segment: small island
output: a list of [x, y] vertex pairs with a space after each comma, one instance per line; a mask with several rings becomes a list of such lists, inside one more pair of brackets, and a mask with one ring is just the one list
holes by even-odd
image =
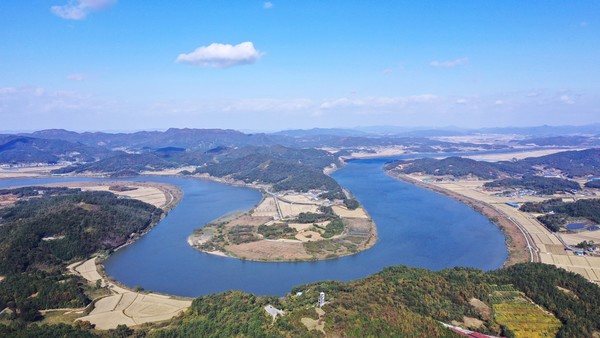
[[188, 243], [198, 250], [208, 253], [247, 260], [276, 262], [293, 261], [309, 261], [329, 259], [355, 254], [373, 246], [377, 240], [375, 224], [355, 199], [331, 200], [323, 198], [323, 191], [312, 190], [302, 193], [291, 191], [272, 193], [265, 191], [263, 199], [257, 206], [248, 212], [230, 215], [214, 221], [195, 231], [188, 239]]

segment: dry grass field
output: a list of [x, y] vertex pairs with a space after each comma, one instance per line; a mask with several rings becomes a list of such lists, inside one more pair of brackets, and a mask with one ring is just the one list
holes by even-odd
[[315, 204], [308, 205], [304, 204], [300, 204], [288, 203], [280, 201], [276, 201], [279, 205], [283, 218], [290, 218], [297, 217], [300, 213], [305, 212], [317, 213], [319, 206]]
[[335, 213], [336, 214], [341, 217], [346, 218], [359, 218], [368, 219], [369, 217], [365, 211], [364, 208], [360, 207], [353, 210], [351, 210], [345, 207], [346, 206], [340, 206], [336, 205], [332, 207], [332, 208]]
[[313, 257], [306, 251], [302, 242], [298, 241], [266, 240], [260, 240], [253, 242], [245, 243], [237, 245], [230, 245], [226, 247], [228, 252], [236, 257], [249, 260], [274, 261], [308, 260]]
[[251, 211], [251, 215], [259, 217], [263, 216], [275, 218], [279, 217], [276, 201], [273, 197], [265, 197], [261, 203]]
[[105, 330], [113, 328], [120, 324], [125, 324], [129, 326], [139, 325], [144, 323], [168, 320], [191, 305], [191, 300], [184, 300], [174, 299], [170, 297], [156, 294], [148, 294], [132, 291], [118, 286], [109, 282], [98, 273], [96, 263], [96, 258], [92, 258], [76, 266], [73, 265], [69, 267], [91, 283], [95, 283], [98, 279], [102, 279], [102, 285], [110, 289], [114, 294], [97, 300], [92, 311], [86, 316], [77, 318], [77, 320], [88, 321], [96, 325], [97, 329]]
[[34, 177], [47, 176], [51, 175], [51, 171], [57, 169], [64, 167], [59, 165], [57, 166], [43, 166], [35, 167], [13, 168], [0, 168], [0, 179], [30, 178]]

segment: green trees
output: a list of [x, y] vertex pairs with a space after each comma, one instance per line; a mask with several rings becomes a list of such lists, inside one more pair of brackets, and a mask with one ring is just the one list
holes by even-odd
[[34, 321], [40, 319], [39, 309], [65, 308], [76, 308], [85, 306], [90, 302], [81, 285], [83, 281], [75, 276], [63, 274], [66, 263], [75, 259], [83, 259], [98, 251], [111, 250], [127, 241], [132, 233], [139, 233], [158, 220], [163, 211], [143, 202], [127, 199], [120, 199], [111, 193], [103, 192], [83, 192], [77, 189], [37, 187], [29, 187], [20, 189], [0, 190], [0, 194], [11, 194], [23, 198], [13, 206], [0, 209], [0, 274], [7, 277], [0, 283], [0, 309], [8, 307], [14, 310], [15, 317], [24, 321]]
[[526, 175], [521, 178], [508, 178], [485, 183], [483, 187], [495, 187], [518, 188], [534, 190], [539, 194], [546, 195], [554, 194], [558, 192], [568, 192], [582, 190], [578, 182], [560, 178]]

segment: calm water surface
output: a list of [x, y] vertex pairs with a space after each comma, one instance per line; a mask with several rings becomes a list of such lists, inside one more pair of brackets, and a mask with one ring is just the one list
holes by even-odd
[[[396, 180], [384, 174], [382, 169], [385, 159], [353, 161], [332, 175], [340, 184], [350, 190], [365, 207], [377, 225], [379, 240], [373, 248], [353, 256], [326, 261], [295, 263], [270, 263], [250, 262], [205, 254], [192, 249], [186, 242], [187, 237], [195, 228], [231, 212], [250, 209], [260, 201], [261, 195], [257, 190], [229, 186], [213, 182], [179, 177], [140, 177], [135, 179], [171, 183], [184, 191], [184, 197], [176, 208], [148, 234], [129, 246], [113, 254], [104, 264], [107, 273], [120, 282], [131, 287], [140, 286], [146, 289], [175, 295], [191, 297], [233, 289], [237, 289], [257, 294], [284, 295], [295, 285], [320, 280], [333, 279], [345, 281], [363, 277], [379, 271], [385, 266], [402, 264], [436, 270], [456, 266], [467, 266], [488, 270], [500, 267], [508, 256], [503, 235], [498, 228], [483, 216], [467, 206], [442, 195]], [[91, 180], [86, 178], [35, 179], [0, 181], [0, 186], [40, 184], [50, 182]]]

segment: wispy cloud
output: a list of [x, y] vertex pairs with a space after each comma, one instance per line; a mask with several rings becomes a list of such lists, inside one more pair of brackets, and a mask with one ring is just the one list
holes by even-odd
[[562, 103], [571, 105], [575, 103], [571, 95], [564, 94], [560, 96], [559, 99]]
[[176, 62], [190, 64], [205, 68], [228, 68], [234, 66], [254, 63], [260, 59], [263, 54], [255, 48], [252, 42], [244, 42], [237, 45], [214, 43], [208, 46], [202, 46], [187, 54], [181, 54], [177, 57]]
[[430, 94], [423, 94], [421, 95], [399, 97], [377, 97], [355, 98], [350, 98], [344, 97], [331, 100], [325, 100], [319, 104], [319, 108], [322, 109], [347, 108], [366, 108], [370, 109], [383, 108], [398, 108], [407, 106], [408, 104], [432, 102], [437, 99], [437, 96]]
[[86, 80], [87, 78], [86, 74], [82, 73], [71, 73], [73, 74], [69, 74], [66, 78], [70, 81], [81, 82]]
[[69, 0], [67, 4], [63, 5], [56, 5], [51, 7], [51, 12], [56, 15], [64, 19], [75, 20], [82, 20], [86, 18], [91, 12], [103, 9], [110, 6], [114, 4], [118, 0]]
[[468, 57], [464, 57], [458, 59], [446, 61], [441, 61], [435, 60], [430, 62], [430, 65], [434, 67], [443, 68], [451, 68], [463, 65], [469, 62], [469, 58]]
[[265, 9], [269, 9], [273, 8], [273, 3], [268, 1], [266, 2], [264, 2], [263, 7]]

